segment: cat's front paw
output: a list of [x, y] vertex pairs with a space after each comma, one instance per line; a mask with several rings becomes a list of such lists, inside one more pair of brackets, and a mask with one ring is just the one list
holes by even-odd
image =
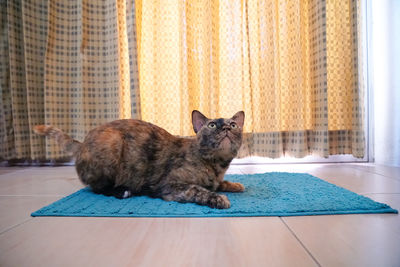
[[207, 203], [208, 206], [212, 208], [222, 209], [226, 209], [230, 208], [230, 202], [228, 198], [224, 195], [214, 194], [212, 195], [211, 195]]
[[222, 181], [219, 186], [218, 190], [220, 191], [229, 192], [242, 192], [246, 189], [245, 188], [241, 183], [225, 181]]
[[243, 184], [235, 182], [233, 183], [232, 184], [232, 192], [244, 192], [245, 188]]

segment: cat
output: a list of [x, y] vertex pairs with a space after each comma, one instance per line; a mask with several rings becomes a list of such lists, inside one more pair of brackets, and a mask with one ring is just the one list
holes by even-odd
[[80, 180], [91, 188], [93, 192], [119, 198], [125, 198], [137, 195], [146, 195], [156, 198], [161, 198], [167, 201], [190, 202], [215, 208], [222, 209], [230, 208], [230, 202], [226, 196], [216, 192], [243, 192], [246, 188], [241, 184], [223, 180], [224, 175], [232, 160], [236, 157], [242, 142], [243, 127], [245, 115], [243, 111], [238, 112], [231, 118], [210, 119], [195, 109], [192, 113], [192, 123], [196, 137], [178, 137], [155, 125], [144, 121], [132, 119], [117, 120], [105, 124], [91, 130], [85, 138], [83, 143], [73, 139], [69, 136], [53, 126], [38, 125], [33, 128], [37, 134], [53, 137], [66, 152], [71, 152], [76, 159], [75, 166]]

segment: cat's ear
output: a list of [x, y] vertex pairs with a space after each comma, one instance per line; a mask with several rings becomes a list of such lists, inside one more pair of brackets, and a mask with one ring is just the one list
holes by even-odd
[[243, 111], [240, 111], [236, 113], [232, 118], [232, 120], [234, 120], [239, 126], [240, 127], [242, 128], [244, 124], [245, 114]]
[[196, 110], [193, 110], [192, 115], [192, 121], [194, 132], [197, 133], [202, 127], [206, 122], [209, 119], [206, 117], [200, 112]]

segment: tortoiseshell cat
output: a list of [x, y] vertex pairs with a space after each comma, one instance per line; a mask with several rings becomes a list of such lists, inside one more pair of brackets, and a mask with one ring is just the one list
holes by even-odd
[[196, 137], [190, 138], [185, 138], [174, 136], [158, 126], [139, 120], [117, 120], [98, 127], [89, 132], [83, 143], [76, 141], [55, 127], [43, 125], [35, 126], [34, 131], [39, 134], [54, 137], [66, 152], [72, 152], [76, 159], [76, 168], [79, 178], [84, 184], [89, 185], [94, 192], [119, 198], [125, 198], [134, 195], [148, 195], [152, 197], [158, 197], [168, 201], [191, 202], [215, 208], [223, 209], [231, 207], [227, 196], [216, 193], [216, 191], [237, 192], [244, 191], [244, 185], [223, 180], [226, 171], [231, 161], [237, 154], [242, 142], [242, 130], [245, 116], [242, 110], [229, 119], [209, 119], [195, 109], [192, 113], [192, 121]]

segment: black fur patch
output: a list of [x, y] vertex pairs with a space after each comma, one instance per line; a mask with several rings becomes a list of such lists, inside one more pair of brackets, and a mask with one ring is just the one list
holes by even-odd
[[207, 135], [203, 135], [201, 139], [200, 146], [203, 147], [207, 147], [209, 143], [209, 137]]
[[228, 161], [222, 161], [218, 164], [223, 168], [224, 168], [228, 167], [231, 161], [230, 160]]
[[178, 139], [174, 141], [173, 144], [176, 148], [180, 149], [183, 145], [183, 140], [182, 139]]
[[123, 137], [124, 140], [132, 140], [135, 138], [128, 132], [124, 132], [122, 137]]
[[167, 177], [171, 171], [174, 166], [174, 160], [173, 158], [169, 158], [166, 163], [164, 167], [164, 171], [161, 176], [161, 179]]
[[222, 128], [224, 124], [224, 122], [225, 120], [221, 118], [219, 120], [218, 118], [215, 122], [218, 129]]
[[157, 145], [156, 145], [158, 141], [158, 137], [154, 131], [151, 131], [151, 132], [148, 139], [147, 139], [142, 148], [142, 151], [145, 157], [148, 161], [152, 161], [156, 160], [156, 154], [158, 150]]

